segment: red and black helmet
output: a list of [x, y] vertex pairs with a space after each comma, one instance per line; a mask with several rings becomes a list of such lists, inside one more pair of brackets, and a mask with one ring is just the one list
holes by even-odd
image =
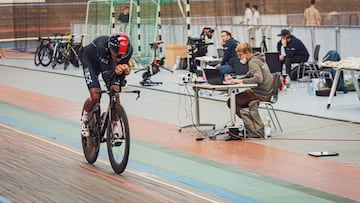
[[110, 37], [108, 41], [108, 46], [111, 51], [115, 53], [119, 56], [122, 57], [126, 55], [129, 51], [130, 43], [129, 38], [125, 33], [119, 32], [120, 33], [115, 33], [112, 35]]

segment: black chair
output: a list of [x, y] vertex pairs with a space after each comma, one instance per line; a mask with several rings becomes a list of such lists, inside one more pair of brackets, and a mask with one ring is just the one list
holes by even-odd
[[[318, 63], [319, 57], [320, 46], [321, 45], [317, 44], [314, 49], [313, 57], [313, 61], [303, 62], [305, 63], [300, 63], [300, 64], [297, 70], [297, 79], [298, 81], [301, 74], [303, 76], [301, 77], [302, 79], [305, 75], [306, 74], [310, 77], [314, 78], [318, 78], [319, 76], [319, 72], [320, 72]], [[302, 70], [302, 74], [301, 72]]]
[[279, 53], [277, 52], [266, 52], [265, 54], [266, 62], [269, 68], [271, 73], [282, 72], [282, 64], [280, 60], [279, 59]]

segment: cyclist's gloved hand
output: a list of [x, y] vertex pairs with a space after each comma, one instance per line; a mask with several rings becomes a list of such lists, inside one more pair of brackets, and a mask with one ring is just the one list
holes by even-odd
[[126, 75], [130, 74], [130, 67], [126, 64], [120, 64], [116, 66], [115, 69], [115, 73], [118, 75], [120, 75], [124, 73]]

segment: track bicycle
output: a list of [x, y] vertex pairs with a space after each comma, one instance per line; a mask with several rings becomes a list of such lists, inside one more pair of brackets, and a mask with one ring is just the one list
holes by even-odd
[[55, 33], [54, 35], [55, 37], [56, 38], [52, 39], [49, 37], [45, 38], [39, 37], [40, 44], [36, 51], [35, 52], [34, 61], [35, 65], [39, 65], [40, 64], [45, 67], [46, 67], [51, 63], [53, 59], [54, 47], [60, 40], [61, 39], [57, 39], [57, 36], [61, 35], [62, 37], [64, 34]]
[[46, 67], [47, 66], [50, 64], [52, 56], [52, 46], [51, 48], [52, 41], [49, 36], [46, 38], [40, 37], [39, 38], [40, 45], [37, 48], [34, 55], [34, 64], [37, 66], [41, 65]]
[[[51, 63], [52, 68], [54, 69], [57, 64], [62, 64], [66, 61], [65, 60], [67, 49], [68, 40], [62, 40], [64, 35], [63, 33], [61, 36], [61, 40], [58, 41], [55, 45], [53, 49], [53, 51]], [[71, 36], [67, 36], [68, 38]]]
[[71, 35], [71, 36], [67, 43], [66, 47], [66, 51], [64, 61], [64, 69], [65, 71], [70, 63], [76, 67], [79, 67], [80, 65], [80, 58], [79, 54], [81, 50], [83, 45], [83, 41], [84, 35], [81, 35], [81, 39], [80, 42], [76, 42], [74, 41], [75, 35]]
[[[119, 174], [123, 172], [127, 166], [130, 149], [130, 130], [127, 115], [123, 106], [116, 102], [115, 94], [118, 93], [114, 90], [110, 90], [109, 86], [107, 86], [106, 90], [99, 91], [98, 94], [108, 94], [109, 98], [109, 103], [106, 112], [101, 112], [100, 102], [96, 104], [89, 114], [88, 124], [89, 126], [89, 136], [85, 137], [81, 134], [81, 140], [84, 154], [88, 163], [93, 164], [97, 159], [99, 152], [100, 144], [106, 142], [107, 146], [108, 156], [112, 167], [115, 173]], [[113, 128], [112, 124], [118, 115], [118, 122], [120, 135], [113, 133]], [[140, 90], [126, 91], [121, 91], [121, 86], [119, 93], [137, 93], [137, 100], [140, 96]], [[82, 111], [83, 114], [84, 109]]]

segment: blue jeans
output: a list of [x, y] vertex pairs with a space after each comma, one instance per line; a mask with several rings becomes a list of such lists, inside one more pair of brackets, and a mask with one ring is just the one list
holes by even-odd
[[229, 65], [228, 64], [224, 64], [217, 68], [222, 75], [229, 74], [234, 72], [233, 68]]

